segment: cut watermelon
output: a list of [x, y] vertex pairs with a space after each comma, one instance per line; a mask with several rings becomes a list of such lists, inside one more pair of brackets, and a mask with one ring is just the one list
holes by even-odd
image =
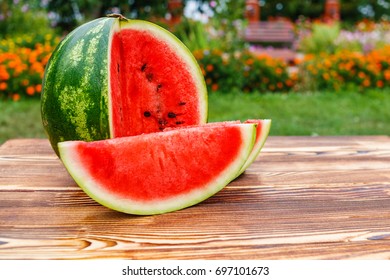
[[58, 155], [57, 143], [70, 140], [92, 141], [160, 131], [167, 127], [204, 124], [207, 120], [207, 93], [204, 78], [200, 68], [190, 51], [170, 32], [150, 22], [138, 20], [129, 20], [117, 15], [113, 17], [100, 18], [82, 25], [65, 37], [54, 51], [46, 67], [41, 100], [41, 112], [43, 125], [54, 150]]
[[115, 210], [127, 213], [143, 215], [158, 214], [178, 210], [198, 203], [215, 194], [227, 185], [231, 180], [235, 179], [251, 153], [256, 136], [256, 124], [232, 124], [225, 125], [206, 125], [120, 138], [90, 142], [76, 141], [62, 142], [58, 144], [61, 158], [65, 166], [71, 175], [83, 190], [92, 198], [103, 205]]

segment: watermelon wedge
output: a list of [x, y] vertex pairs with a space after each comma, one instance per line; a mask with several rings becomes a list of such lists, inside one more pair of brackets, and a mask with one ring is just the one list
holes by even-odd
[[231, 123], [223, 125], [206, 125], [112, 139], [88, 142], [80, 141], [67, 141], [58, 143], [60, 156], [65, 166], [78, 185], [92, 198], [104, 206], [118, 211], [132, 214], [145, 215], [159, 214], [177, 210], [196, 204], [215, 194], [223, 188], [232, 180], [236, 178], [252, 151], [256, 136], [256, 123], [240, 124]]

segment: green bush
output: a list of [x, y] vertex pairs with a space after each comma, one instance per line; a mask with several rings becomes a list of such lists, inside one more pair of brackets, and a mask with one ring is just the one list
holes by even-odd
[[303, 34], [300, 35], [300, 39], [298, 43], [298, 50], [304, 53], [316, 54], [327, 53], [334, 53], [337, 48], [335, 42], [338, 37], [340, 33], [340, 25], [337, 23], [329, 24], [319, 23], [315, 23], [311, 26], [311, 30], [302, 30]]
[[192, 51], [207, 49], [211, 49], [218, 48], [220, 44], [220, 40], [216, 40], [210, 37], [206, 25], [199, 21], [184, 18], [181, 23], [176, 26], [173, 32], [188, 48]]
[[359, 91], [364, 92], [368, 89], [383, 88], [390, 87], [390, 45], [382, 49], [376, 50], [366, 54], [346, 50], [335, 54], [308, 55], [300, 65], [299, 78], [299, 88], [302, 90], [329, 90], [337, 92], [345, 90], [350, 91]]
[[200, 65], [209, 90], [213, 91], [230, 92], [240, 90], [238, 91], [250, 92], [254, 91], [261, 92], [287, 91], [293, 87], [295, 83], [295, 79], [293, 75], [289, 75], [288, 71], [287, 64], [280, 60], [272, 58], [268, 56], [257, 56], [249, 52], [241, 52], [227, 53], [215, 49], [210, 51], [206, 50], [193, 52]]
[[39, 9], [34, 9], [27, 4], [20, 2], [17, 4], [13, 3], [9, 3], [6, 0], [1, 7], [0, 5], [0, 14], [3, 16], [0, 20], [0, 33], [4, 39], [5, 38], [29, 34], [34, 36], [43, 37], [47, 34], [51, 34], [55, 31], [50, 27], [50, 22], [47, 14], [45, 10]]

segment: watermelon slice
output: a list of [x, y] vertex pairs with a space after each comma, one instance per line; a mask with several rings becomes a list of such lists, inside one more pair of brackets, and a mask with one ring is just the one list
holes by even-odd
[[141, 215], [147, 215], [158, 214], [178, 210], [198, 203], [215, 194], [227, 185], [231, 180], [235, 179], [251, 153], [256, 136], [256, 123], [238, 124], [231, 123], [223, 125], [206, 125], [112, 139], [88, 142], [80, 141], [67, 141], [58, 143], [61, 160], [71, 175], [82, 189], [92, 198], [106, 207], [122, 212]]

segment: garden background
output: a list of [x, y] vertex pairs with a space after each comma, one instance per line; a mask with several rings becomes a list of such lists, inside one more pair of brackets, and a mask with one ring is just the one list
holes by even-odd
[[[249, 24], [246, 16], [249, 1], [215, 0], [160, 1], [34, 0], [30, 1], [14, 0], [0, 0], [0, 145], [8, 139], [32, 137], [45, 138], [40, 117], [40, 103], [41, 85], [45, 67], [53, 50], [63, 36], [82, 23], [109, 13], [121, 13], [127, 17], [147, 19], [171, 30], [188, 46], [201, 66], [209, 91], [209, 121], [256, 118], [271, 118], [273, 122], [270, 135], [390, 135], [390, 0], [338, 1], [340, 20], [330, 20], [324, 16], [325, 0], [287, 1], [255, 1], [260, 6], [260, 21], [287, 21], [292, 24], [295, 40], [291, 46], [269, 45], [263, 46], [247, 43], [242, 35]], [[286, 48], [294, 53], [293, 59], [285, 60], [273, 57], [261, 51]], [[169, 2], [182, 2], [179, 8], [169, 9]]]

